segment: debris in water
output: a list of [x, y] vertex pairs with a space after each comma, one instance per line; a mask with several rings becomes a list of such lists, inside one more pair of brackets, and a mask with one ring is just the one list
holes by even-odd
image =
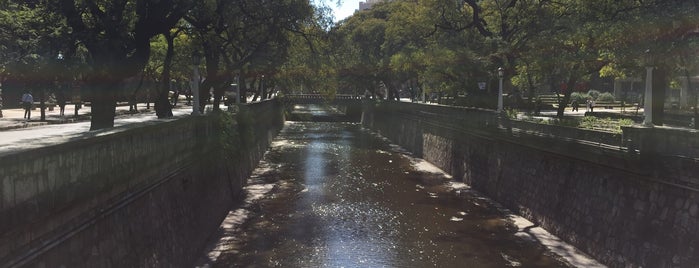
[[511, 257], [503, 253], [501, 253], [502, 258], [506, 261], [508, 262], [507, 266], [512, 267], [520, 267], [522, 264], [520, 262], [516, 261]]
[[455, 216], [451, 217], [450, 221], [457, 222], [463, 221], [463, 218], [453, 217]]

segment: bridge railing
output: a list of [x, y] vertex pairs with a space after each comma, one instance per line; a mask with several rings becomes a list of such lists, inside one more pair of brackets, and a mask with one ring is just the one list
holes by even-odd
[[314, 94], [286, 94], [281, 98], [294, 99], [328, 99], [333, 100], [331, 99], [344, 100], [353, 100], [362, 99], [361, 96], [346, 94], [337, 94], [333, 96], [332, 95]]
[[287, 94], [281, 97], [281, 98], [287, 102], [303, 104], [306, 103], [316, 104], [325, 103], [341, 103], [359, 101], [363, 98], [361, 96], [345, 94], [330, 95], [316, 94]]

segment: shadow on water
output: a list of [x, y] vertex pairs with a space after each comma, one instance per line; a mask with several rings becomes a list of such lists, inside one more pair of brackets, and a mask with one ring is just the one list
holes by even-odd
[[264, 158], [265, 170], [252, 178], [247, 188], [253, 188], [257, 185], [272, 185], [263, 197], [247, 204], [250, 212], [246, 220], [237, 225], [229, 235], [226, 248], [211, 266], [218, 267], [519, 267], [567, 267], [568, 265], [535, 241], [517, 237], [518, 228], [508, 221], [506, 213], [492, 202], [466, 189], [459, 190], [449, 186], [448, 179], [443, 175], [416, 169], [411, 158], [404, 153], [394, 151], [387, 142], [354, 124], [289, 122]]

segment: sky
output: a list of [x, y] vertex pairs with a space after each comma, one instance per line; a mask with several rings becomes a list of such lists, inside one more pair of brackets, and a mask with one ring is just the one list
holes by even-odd
[[341, 20], [353, 14], [356, 9], [358, 9], [360, 0], [342, 0], [342, 6], [338, 7], [335, 0], [326, 0], [328, 4], [333, 10], [335, 21]]

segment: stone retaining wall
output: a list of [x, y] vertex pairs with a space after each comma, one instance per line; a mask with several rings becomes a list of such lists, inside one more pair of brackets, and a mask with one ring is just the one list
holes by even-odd
[[386, 103], [366, 110], [364, 124], [436, 165], [519, 214], [529, 219], [608, 265], [615, 267], [699, 267], [699, 191], [692, 182], [699, 176], [699, 164], [696, 160], [669, 156], [641, 157], [637, 154], [618, 148], [601, 147], [584, 141], [561, 139], [536, 134], [534, 130], [515, 131], [507, 120], [499, 120], [495, 113], [472, 109], [396, 103]]
[[[157, 267], [187, 266], [194, 262], [210, 234], [215, 231], [235, 199], [239, 197], [245, 180], [261, 157], [277, 131], [282, 127], [283, 115], [277, 103], [266, 102], [248, 106], [249, 110], [256, 110], [254, 124], [233, 123], [231, 137], [221, 137], [222, 129], [221, 120], [214, 116], [191, 117], [121, 130], [33, 150], [5, 155], [0, 158], [0, 177], [2, 188], [0, 196], [0, 267], [28, 266], [71, 267]], [[236, 139], [238, 152], [227, 152], [235, 157], [222, 160], [221, 139]]]

